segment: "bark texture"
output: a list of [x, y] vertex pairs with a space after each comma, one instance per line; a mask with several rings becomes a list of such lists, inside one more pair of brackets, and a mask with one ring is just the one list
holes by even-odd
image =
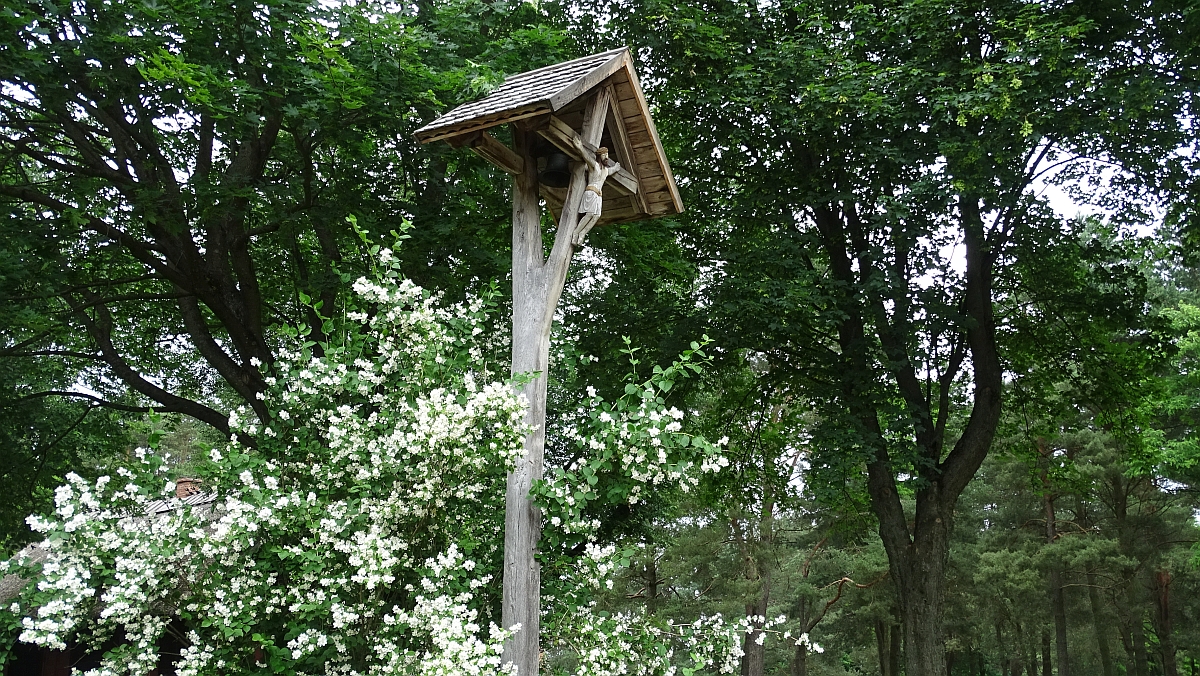
[[[540, 515], [529, 496], [534, 480], [542, 479], [545, 437], [547, 379], [551, 327], [573, 253], [580, 200], [585, 186], [585, 166], [575, 165], [550, 255], [544, 253], [536, 162], [533, 153], [532, 134], [518, 124], [513, 127], [514, 152], [524, 158], [523, 172], [513, 178], [513, 313], [512, 374], [536, 374], [520, 389], [528, 401], [525, 422], [531, 429], [525, 441], [525, 455], [507, 478], [502, 610], [502, 624], [507, 629], [519, 624], [521, 629], [504, 644], [503, 662], [515, 664], [522, 676], [538, 674], [540, 659], [540, 568], [535, 557], [541, 528]], [[602, 117], [590, 124], [604, 124]]]

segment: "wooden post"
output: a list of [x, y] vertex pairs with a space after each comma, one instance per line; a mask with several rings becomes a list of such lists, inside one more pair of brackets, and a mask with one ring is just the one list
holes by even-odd
[[503, 662], [516, 664], [519, 676], [529, 676], [539, 672], [540, 571], [535, 554], [540, 532], [540, 514], [528, 497], [533, 482], [542, 477], [545, 433], [547, 378], [551, 329], [554, 313], [563, 289], [573, 249], [571, 237], [578, 221], [578, 209], [586, 178], [583, 164], [575, 165], [550, 256], [544, 257], [536, 162], [531, 153], [535, 136], [517, 124], [513, 126], [514, 151], [522, 160], [521, 172], [514, 176], [513, 205], [513, 291], [512, 374], [535, 373], [539, 375], [521, 388], [529, 403], [525, 421], [532, 429], [525, 441], [525, 455], [507, 479], [503, 583], [502, 624], [506, 629], [520, 623], [520, 630], [504, 644]]
[[[455, 148], [468, 148], [513, 177], [513, 325], [512, 372], [537, 376], [520, 389], [530, 405], [525, 420], [532, 430], [525, 441], [525, 454], [507, 479], [503, 576], [502, 624], [507, 628], [520, 624], [520, 631], [505, 643], [503, 661], [518, 667], [521, 676], [536, 674], [539, 666], [540, 572], [535, 558], [542, 517], [527, 498], [533, 483], [542, 477], [545, 436], [545, 416], [550, 330], [574, 248], [581, 246], [591, 226], [599, 224], [602, 210], [608, 223], [680, 213], [684, 208], [626, 48], [622, 48], [511, 76], [502, 85], [481, 100], [460, 106], [415, 132], [420, 143], [444, 140]], [[540, 137], [576, 160], [566, 192], [556, 188], [539, 189], [533, 147]], [[619, 158], [629, 166], [609, 165], [592, 177], [600, 200], [584, 199], [588, 161], [595, 166], [606, 127]], [[539, 197], [545, 197], [558, 216], [552, 249], [545, 255]], [[511, 151], [487, 132], [505, 122], [514, 132]], [[578, 112], [577, 103], [583, 104], [583, 124], [581, 130], [554, 115]], [[580, 219], [581, 207], [589, 212]]]

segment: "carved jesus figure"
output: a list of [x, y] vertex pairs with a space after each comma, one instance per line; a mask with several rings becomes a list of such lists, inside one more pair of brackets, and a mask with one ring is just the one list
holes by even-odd
[[578, 223], [572, 238], [572, 244], [581, 247], [587, 234], [599, 219], [602, 211], [603, 196], [602, 189], [607, 178], [617, 169], [618, 165], [609, 159], [607, 148], [600, 147], [594, 156], [587, 151], [580, 139], [575, 138], [573, 143], [587, 165], [587, 184], [580, 202]]

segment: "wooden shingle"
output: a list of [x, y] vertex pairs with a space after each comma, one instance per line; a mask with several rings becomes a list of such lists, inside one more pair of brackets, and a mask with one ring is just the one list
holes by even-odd
[[[628, 173], [605, 184], [602, 224], [657, 217], [683, 212], [678, 190], [637, 78], [628, 48], [621, 48], [510, 76], [505, 82], [482, 99], [459, 106], [418, 130], [415, 137], [422, 143], [444, 140], [455, 146], [466, 145], [508, 173], [520, 171], [513, 156], [505, 152], [506, 148], [487, 134], [487, 130], [503, 124], [520, 121], [572, 156], [578, 156], [564, 141], [561, 131], [580, 128], [585, 102], [601, 89], [609, 90], [611, 102], [605, 127], [604, 142], [610, 149], [610, 154]], [[557, 219], [562, 200], [559, 191], [543, 188], [542, 193]]]

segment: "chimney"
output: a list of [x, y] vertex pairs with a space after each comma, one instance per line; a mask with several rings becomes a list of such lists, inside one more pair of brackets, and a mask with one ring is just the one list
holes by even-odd
[[176, 481], [176, 497], [183, 499], [201, 492], [201, 485], [202, 481], [200, 479], [180, 477]]

